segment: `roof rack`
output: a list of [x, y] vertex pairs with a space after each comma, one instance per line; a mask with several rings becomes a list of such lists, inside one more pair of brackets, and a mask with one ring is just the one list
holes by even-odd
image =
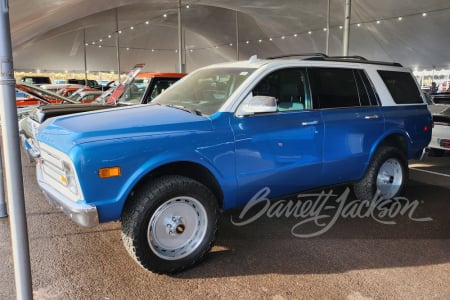
[[343, 59], [356, 59], [366, 61], [368, 61], [365, 57], [361, 56], [328, 56], [328, 58]]
[[390, 66], [403, 67], [400, 63], [394, 62], [375, 61], [369, 60], [361, 56], [329, 56], [327, 57], [310, 57], [303, 59], [306, 60], [327, 61], [344, 62], [357, 63], [372, 64]]
[[349, 62], [356, 63], [373, 64], [391, 66], [404, 67], [400, 63], [392, 62], [375, 61], [369, 60], [362, 56], [329, 56], [323, 53], [317, 52], [319, 53], [313, 53], [291, 54], [277, 56], [267, 57], [267, 59], [275, 59], [293, 57], [297, 56], [304, 57], [303, 60], [331, 61], [340, 62]]
[[275, 59], [284, 58], [300, 56], [305, 57], [303, 56], [320, 57], [328, 57], [326, 54], [318, 52], [314, 53], [310, 53], [292, 54], [288, 54], [284, 55], [276, 56], [267, 57], [266, 59]]

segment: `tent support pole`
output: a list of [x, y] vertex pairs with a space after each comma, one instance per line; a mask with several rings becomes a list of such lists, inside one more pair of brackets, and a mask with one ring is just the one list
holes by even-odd
[[16, 299], [32, 299], [32, 286], [30, 262], [27, 225], [24, 196], [22, 170], [19, 139], [18, 132], [18, 123], [15, 96], [15, 84], [13, 62], [12, 55], [8, 0], [2, 0], [0, 4], [0, 111], [0, 115], [3, 122], [2, 129], [2, 142], [5, 165], [6, 187], [8, 203], [8, 207], [10, 214], [10, 226], [14, 267], [16, 291]]
[[116, 37], [116, 53], [118, 78], [118, 82], [119, 86], [121, 82], [120, 73], [121, 68], [120, 63], [121, 65], [120, 58], [120, 50], [119, 35], [119, 31], [118, 14], [118, 10], [116, 7], [115, 12], [115, 19], [116, 29], [115, 33]]
[[349, 41], [350, 29], [351, 9], [351, 0], [345, 0], [345, 17], [344, 26], [343, 45], [343, 56], [347, 56], [348, 55]]

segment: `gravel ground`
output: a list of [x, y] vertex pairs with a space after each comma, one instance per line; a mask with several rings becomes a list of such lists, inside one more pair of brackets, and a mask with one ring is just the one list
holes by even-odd
[[[130, 258], [122, 245], [119, 223], [107, 223], [94, 228], [81, 228], [47, 203], [35, 182], [34, 164], [23, 161], [23, 168], [34, 299], [283, 299], [450, 299], [450, 201], [448, 188], [411, 181], [405, 196], [411, 202], [417, 199], [418, 207], [410, 216], [416, 219], [433, 219], [425, 222], [411, 220], [407, 214], [382, 220], [396, 223], [391, 225], [379, 223], [373, 218], [340, 218], [323, 234], [310, 238], [293, 237], [291, 230], [302, 220], [293, 216], [271, 217], [265, 216], [246, 226], [234, 226], [230, 220], [239, 221], [240, 210], [224, 213], [221, 218], [217, 240], [215, 246], [202, 264], [175, 276], [157, 275], [142, 269]], [[0, 299], [15, 299], [14, 272], [8, 218], [0, 219]], [[295, 228], [294, 233], [312, 233], [322, 229], [311, 222]], [[335, 215], [337, 209], [330, 209], [321, 214]], [[344, 187], [334, 189], [334, 194], [342, 194]], [[329, 224], [331, 218], [323, 218], [324, 222]]]

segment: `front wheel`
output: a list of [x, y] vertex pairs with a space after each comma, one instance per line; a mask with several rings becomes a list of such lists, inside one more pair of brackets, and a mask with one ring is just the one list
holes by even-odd
[[376, 151], [365, 175], [361, 180], [354, 184], [354, 192], [359, 200], [373, 200], [377, 194], [384, 199], [392, 199], [401, 194], [405, 187], [408, 180], [408, 166], [407, 161], [403, 153], [395, 147], [384, 147]]
[[180, 176], [165, 176], [152, 180], [149, 184], [137, 191], [124, 208], [122, 219], [122, 238], [125, 246], [131, 256], [143, 267], [155, 273], [176, 273], [192, 266], [199, 262], [212, 247], [217, 227], [217, 201], [214, 195], [206, 186], [192, 179]]

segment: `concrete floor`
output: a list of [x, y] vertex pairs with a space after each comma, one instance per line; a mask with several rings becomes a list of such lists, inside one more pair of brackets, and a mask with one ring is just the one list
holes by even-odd
[[[111, 223], [88, 229], [79, 227], [59, 211], [49, 205], [35, 183], [34, 164], [23, 161], [23, 171], [30, 249], [34, 299], [278, 299], [450, 299], [450, 179], [443, 174], [431, 184], [424, 183], [421, 169], [428, 170], [437, 166], [439, 172], [450, 174], [450, 157], [428, 158], [423, 162], [412, 162], [411, 180], [405, 196], [410, 201], [418, 200], [419, 205], [412, 217], [417, 218], [433, 218], [427, 222], [412, 221], [407, 215], [389, 219], [396, 223], [390, 225], [378, 223], [372, 218], [340, 218], [325, 234], [309, 239], [294, 237], [291, 233], [292, 227], [300, 221], [292, 217], [265, 217], [247, 226], [239, 227], [232, 225], [229, 219], [239, 220], [240, 211], [227, 212], [222, 216], [216, 245], [203, 263], [176, 276], [155, 275], [141, 268], [130, 258], [122, 245], [119, 223]], [[0, 299], [15, 299], [14, 272], [8, 218], [0, 219]], [[319, 228], [311, 224], [304, 229], [313, 232]], [[336, 188], [334, 193], [341, 193], [344, 188]], [[333, 215], [333, 209], [326, 212]]]

